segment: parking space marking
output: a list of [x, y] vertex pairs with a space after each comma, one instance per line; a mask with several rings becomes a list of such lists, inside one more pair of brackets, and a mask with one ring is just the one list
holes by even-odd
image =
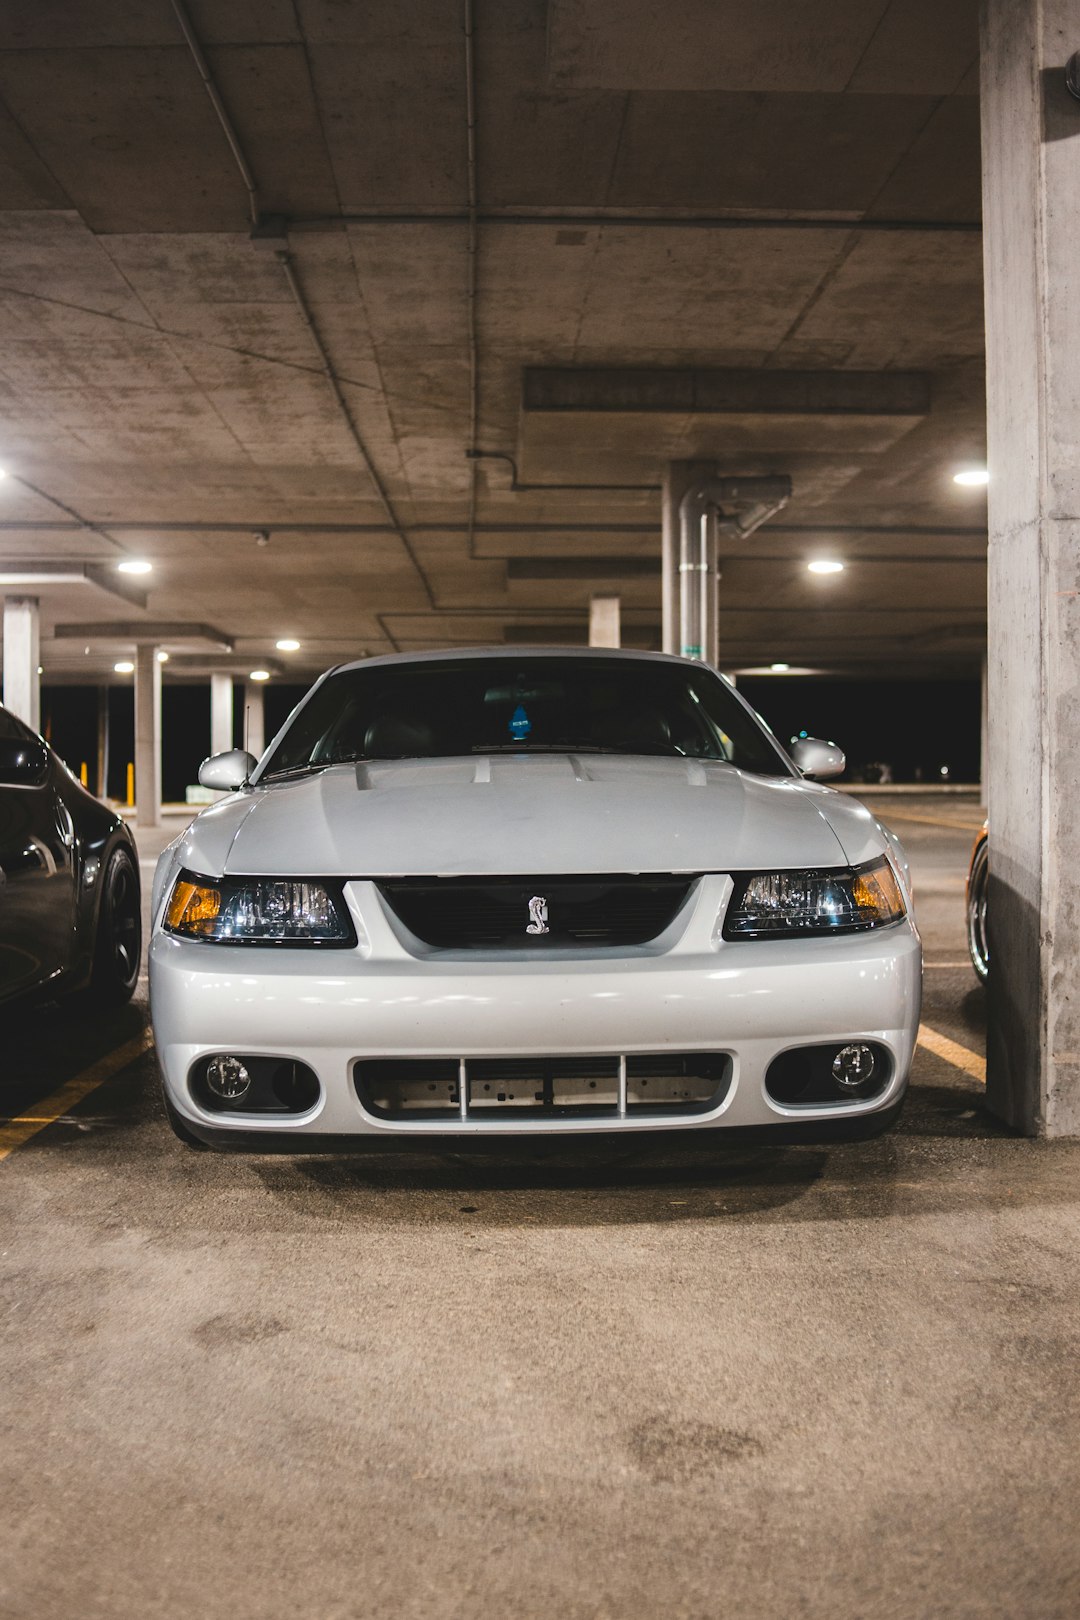
[[975, 1079], [981, 1084], [986, 1084], [986, 1059], [923, 1023], [919, 1025], [918, 1044]]
[[152, 1029], [148, 1028], [68, 1081], [37, 1104], [31, 1113], [0, 1120], [0, 1160], [4, 1159], [15, 1149], [43, 1128], [65, 1115], [91, 1092], [103, 1083], [127, 1067], [153, 1045]]
[[927, 816], [884, 809], [879, 809], [874, 812], [884, 821], [899, 820], [920, 823], [960, 831], [977, 832], [982, 830], [983, 821], [973, 822]]

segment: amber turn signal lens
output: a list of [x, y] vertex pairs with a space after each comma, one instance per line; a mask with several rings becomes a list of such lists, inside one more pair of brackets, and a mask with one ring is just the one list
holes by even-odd
[[195, 933], [204, 931], [200, 925], [212, 925], [218, 915], [221, 905], [221, 895], [219, 889], [200, 885], [181, 879], [175, 885], [167, 910], [166, 927], [180, 932]]
[[885, 861], [873, 868], [859, 873], [856, 877], [852, 892], [854, 902], [860, 911], [868, 912], [876, 918], [892, 920], [903, 916], [906, 909], [899, 886], [891, 866]]

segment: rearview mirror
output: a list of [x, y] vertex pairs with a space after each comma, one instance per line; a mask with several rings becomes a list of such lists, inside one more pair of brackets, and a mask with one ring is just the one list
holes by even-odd
[[808, 737], [796, 740], [790, 750], [792, 759], [803, 776], [818, 779], [834, 778], [842, 774], [847, 766], [844, 752], [832, 743], [821, 739]]
[[0, 785], [34, 787], [43, 786], [48, 774], [48, 754], [44, 745], [35, 739], [3, 738], [0, 742]]
[[256, 758], [246, 750], [233, 749], [211, 756], [203, 761], [199, 769], [198, 780], [202, 786], [217, 790], [235, 790], [244, 786], [257, 763]]

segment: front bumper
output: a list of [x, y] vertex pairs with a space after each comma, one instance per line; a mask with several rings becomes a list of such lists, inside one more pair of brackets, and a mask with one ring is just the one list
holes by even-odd
[[[532, 950], [513, 957], [429, 951], [408, 940], [382, 907], [373, 884], [356, 881], [345, 888], [361, 944], [348, 951], [212, 945], [155, 932], [149, 955], [151, 1004], [156, 1045], [168, 1101], [184, 1123], [217, 1139], [226, 1131], [291, 1137], [302, 1153], [305, 1137], [507, 1136], [764, 1126], [850, 1118], [893, 1110], [905, 1090], [918, 1028], [921, 993], [921, 944], [911, 921], [863, 934], [800, 940], [722, 941], [716, 923], [730, 895], [730, 878], [704, 877], [676, 927], [651, 946], [594, 954]], [[363, 1058], [601, 1056], [664, 1052], [722, 1052], [731, 1058], [731, 1082], [719, 1106], [707, 1112], [617, 1118], [457, 1117], [436, 1120], [383, 1119], [364, 1110], [353, 1081], [353, 1065]], [[862, 1040], [887, 1047], [892, 1068], [887, 1088], [870, 1100], [784, 1107], [766, 1094], [764, 1074], [775, 1057], [797, 1046]], [[297, 1059], [313, 1068], [321, 1086], [317, 1105], [300, 1115], [208, 1111], [195, 1097], [188, 1080], [197, 1061], [219, 1051]]]

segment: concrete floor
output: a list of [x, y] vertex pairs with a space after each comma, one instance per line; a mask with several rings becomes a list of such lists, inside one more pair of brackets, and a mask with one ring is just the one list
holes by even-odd
[[[189, 1153], [167, 1131], [149, 1053], [0, 1163], [5, 1393], [0, 1462], [0, 1614], [7, 1620], [318, 1617], [619, 1617], [1076, 1616], [1080, 1611], [1080, 1311], [1080, 1142], [1039, 1144], [1010, 1137], [982, 1113], [977, 1083], [921, 1049], [908, 1113], [891, 1136], [859, 1146], [726, 1150], [722, 1139], [527, 1158], [400, 1154], [308, 1161]], [[984, 999], [963, 959], [962, 883], [977, 807], [963, 801], [883, 800], [912, 853], [927, 951], [925, 1022], [973, 1050], [981, 1049]], [[27, 1021], [6, 1034], [2, 1108], [8, 1115], [139, 1031], [142, 1003], [74, 1035], [66, 1019]]]

